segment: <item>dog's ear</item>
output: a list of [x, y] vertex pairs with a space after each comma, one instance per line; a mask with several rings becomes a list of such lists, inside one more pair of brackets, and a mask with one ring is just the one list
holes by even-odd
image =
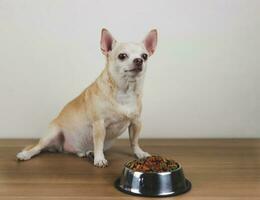
[[153, 54], [156, 48], [157, 44], [157, 31], [158, 30], [154, 29], [150, 31], [146, 37], [143, 42], [147, 51], [148, 51], [150, 57]]
[[109, 51], [111, 51], [113, 46], [114, 45], [116, 41], [112, 36], [110, 32], [106, 29], [103, 28], [101, 32], [101, 39], [100, 44], [102, 53], [107, 56]]

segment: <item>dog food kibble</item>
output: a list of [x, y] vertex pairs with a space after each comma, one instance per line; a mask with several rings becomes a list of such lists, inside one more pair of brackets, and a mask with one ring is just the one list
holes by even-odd
[[167, 172], [172, 171], [178, 168], [178, 164], [173, 160], [169, 160], [160, 156], [150, 156], [143, 159], [140, 159], [132, 161], [126, 164], [126, 168], [127, 167], [135, 171], [146, 172]]

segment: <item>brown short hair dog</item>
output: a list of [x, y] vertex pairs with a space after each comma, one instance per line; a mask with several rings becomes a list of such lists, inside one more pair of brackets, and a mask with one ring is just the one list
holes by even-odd
[[90, 152], [94, 152], [94, 165], [100, 167], [107, 166], [107, 160], [105, 159], [103, 151], [111, 147], [115, 139], [128, 128], [131, 146], [135, 155], [139, 158], [149, 156], [148, 152], [144, 152], [139, 146], [138, 141], [141, 125], [140, 117], [141, 109], [142, 87], [148, 59], [154, 52], [157, 44], [157, 30], [151, 30], [142, 43], [125, 43], [117, 42], [107, 30], [103, 29], [101, 35], [101, 49], [106, 58], [106, 67], [97, 79], [77, 97], [66, 105], [57, 117], [50, 124], [46, 136], [42, 137], [37, 144], [26, 148], [16, 155], [19, 160], [27, 160], [44, 150], [76, 153], [79, 157], [87, 156]]

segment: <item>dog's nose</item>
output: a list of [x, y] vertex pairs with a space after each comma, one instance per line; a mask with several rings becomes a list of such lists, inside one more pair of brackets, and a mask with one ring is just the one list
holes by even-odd
[[144, 61], [140, 58], [135, 58], [133, 61], [135, 65], [139, 67], [142, 66], [143, 62]]

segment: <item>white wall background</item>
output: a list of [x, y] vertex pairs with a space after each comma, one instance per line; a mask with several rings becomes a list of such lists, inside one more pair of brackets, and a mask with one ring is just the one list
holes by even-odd
[[123, 1], [109, 0], [82, 1], [64, 0], [30, 0], [24, 1], [0, 0], [0, 138], [17, 138], [39, 137], [43, 134], [49, 121], [54, 118], [65, 104], [77, 95], [98, 76], [104, 66], [104, 58], [99, 49], [100, 31], [102, 27], [108, 28], [119, 41], [140, 41], [150, 29], [156, 27], [159, 31], [159, 42], [157, 51], [149, 63], [144, 90], [144, 105], [143, 116], [144, 122], [143, 137], [260, 137], [260, 27], [259, 0], [167, 0], [162, 1], [140, 0]]

